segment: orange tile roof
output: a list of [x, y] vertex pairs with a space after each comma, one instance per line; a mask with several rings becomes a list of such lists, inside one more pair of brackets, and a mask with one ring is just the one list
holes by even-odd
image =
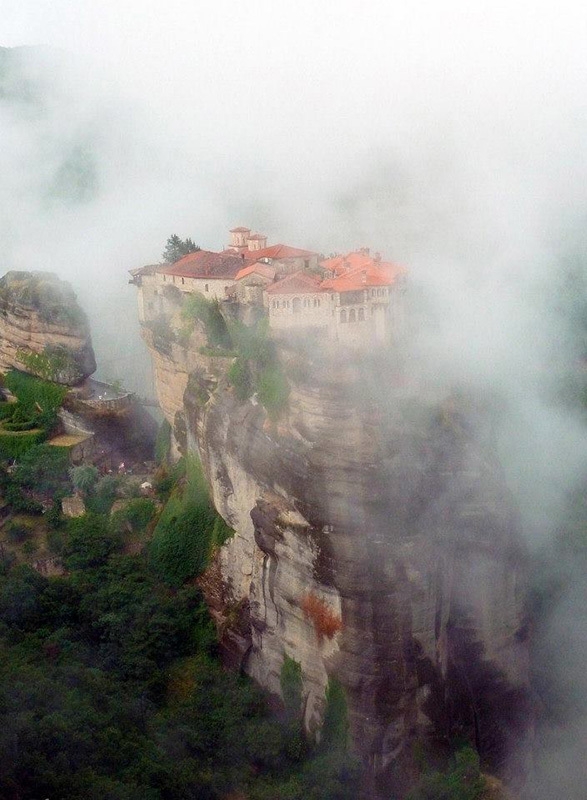
[[267, 264], [259, 263], [255, 263], [246, 267], [245, 267], [238, 272], [235, 278], [237, 281], [251, 274], [258, 274], [272, 281], [275, 278], [276, 270]]
[[282, 244], [276, 244], [253, 252], [256, 259], [265, 258], [275, 259], [288, 258], [306, 258], [317, 255], [315, 252], [292, 247]]
[[157, 272], [163, 274], [195, 278], [226, 279], [234, 279], [236, 275], [242, 268], [244, 262], [240, 255], [234, 253], [218, 253], [202, 250], [187, 254], [171, 265], [164, 265], [158, 268]]
[[229, 232], [237, 232], [250, 233], [251, 228], [241, 227], [237, 227], [235, 228], [230, 230]]
[[270, 294], [292, 294], [317, 293], [323, 291], [323, 286], [320, 280], [314, 276], [302, 271], [291, 274], [271, 285], [265, 291]]
[[406, 272], [405, 268], [390, 262], [385, 262], [377, 260], [368, 254], [360, 251], [327, 259], [321, 262], [321, 266], [325, 269], [335, 273], [334, 277], [324, 281], [322, 285], [325, 289], [339, 292], [354, 291], [367, 287], [386, 286], [393, 285], [398, 277]]
[[336, 274], [341, 274], [359, 268], [364, 268], [376, 263], [372, 256], [359, 251], [333, 257], [320, 262], [320, 265], [325, 269], [333, 272]]
[[394, 272], [384, 269], [371, 268], [364, 270], [360, 269], [352, 271], [324, 281], [322, 285], [324, 289], [340, 292], [359, 290], [363, 288], [373, 287], [390, 286], [394, 284], [399, 274], [403, 274], [403, 270], [398, 270]]

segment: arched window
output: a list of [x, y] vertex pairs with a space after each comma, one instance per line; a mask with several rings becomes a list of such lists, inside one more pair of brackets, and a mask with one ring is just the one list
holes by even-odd
[[381, 289], [377, 289], [377, 296], [380, 297], [381, 295]]
[[376, 293], [376, 291], [377, 290], [373, 289], [371, 291], [372, 296], [375, 297]]
[[283, 300], [282, 303], [282, 308], [286, 308], [287, 304], [286, 300]]
[[305, 308], [309, 307], [310, 303], [310, 302], [309, 298], [305, 298], [304, 297], [303, 304]]
[[355, 310], [353, 309], [352, 308], [349, 312], [349, 320], [348, 318], [349, 323], [354, 323], [356, 320]]
[[294, 298], [292, 302], [293, 310], [294, 313], [300, 313], [301, 311], [301, 299], [297, 297], [295, 298]]
[[314, 301], [314, 307], [320, 307], [320, 300], [317, 298], [315, 298]]
[[365, 315], [363, 307], [358, 310], [358, 321], [364, 321], [365, 319]]
[[342, 309], [340, 315], [340, 322], [342, 323], [346, 323], [347, 321], [347, 313], [345, 309]]

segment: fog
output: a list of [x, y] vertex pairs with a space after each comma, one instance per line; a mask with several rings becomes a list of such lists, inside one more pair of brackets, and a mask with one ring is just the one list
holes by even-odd
[[[90, 314], [101, 377], [121, 378], [149, 395], [148, 361], [138, 338], [133, 287], [128, 287], [126, 270], [158, 260], [170, 233], [189, 236], [206, 249], [222, 249], [230, 226], [245, 224], [266, 233], [270, 239], [327, 253], [368, 245], [409, 267], [411, 284], [434, 309], [435, 325], [414, 333], [415, 348], [447, 383], [463, 381], [502, 394], [505, 404], [498, 445], [532, 545], [545, 543], [556, 529], [566, 495], [586, 472], [584, 423], [551, 399], [552, 372], [582, 356], [557, 297], [568, 258], [582, 258], [587, 204], [586, 9], [574, 3], [465, 3], [307, 2], [285, 5], [265, 0], [243, 4], [221, 0], [213, 3], [64, 0], [16, 2], [0, 0], [0, 46], [43, 46], [22, 54], [22, 68], [42, 94], [41, 108], [10, 100], [0, 105], [0, 250], [4, 270], [42, 268], [71, 280]], [[573, 670], [587, 655], [584, 643], [568, 655]], [[567, 607], [559, 613], [567, 621], [574, 617]], [[564, 796], [580, 797], [578, 786]]]

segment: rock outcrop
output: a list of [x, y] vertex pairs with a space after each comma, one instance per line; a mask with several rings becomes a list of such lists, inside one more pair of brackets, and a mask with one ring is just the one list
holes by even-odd
[[530, 724], [527, 696], [527, 649], [523, 616], [525, 558], [513, 505], [487, 437], [486, 416], [469, 400], [412, 393], [389, 384], [389, 366], [382, 358], [352, 362], [332, 355], [307, 361], [304, 370], [295, 369], [300, 353], [279, 351], [291, 388], [288, 412], [274, 425], [256, 398], [240, 402], [226, 375], [231, 359], [207, 359], [195, 334], [187, 347], [158, 348], [149, 329], [143, 332], [153, 355], [163, 411], [177, 432], [181, 447], [199, 451], [218, 511], [237, 533], [218, 553], [209, 581], [203, 581], [223, 633], [227, 653], [271, 693], [280, 694], [280, 672], [286, 654], [302, 665], [306, 728], [319, 731], [328, 681], [336, 678], [346, 691], [353, 748], [367, 767], [369, 797], [400, 795], [417, 775], [416, 745], [445, 747], [453, 737], [463, 736], [474, 743], [488, 766], [514, 784], [524, 771], [524, 739]]
[[19, 272], [11, 271], [0, 279], [0, 369], [6, 370], [14, 368], [67, 385], [77, 385], [94, 372], [96, 367], [87, 320], [70, 285], [51, 273], [37, 272]]

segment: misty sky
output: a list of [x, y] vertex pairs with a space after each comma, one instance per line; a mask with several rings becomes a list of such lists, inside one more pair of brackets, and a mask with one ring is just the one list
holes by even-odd
[[[124, 256], [137, 262], [157, 256], [170, 228], [212, 247], [225, 243], [221, 232], [227, 225], [244, 223], [267, 228], [270, 235], [325, 250], [371, 243], [397, 258], [413, 258], [419, 254], [472, 247], [505, 235], [511, 218], [540, 228], [541, 201], [552, 201], [552, 193], [576, 192], [584, 171], [586, 57], [584, 52], [587, 12], [579, 3], [421, 2], [308, 2], [171, 2], [95, 0], [0, 0], [0, 36], [4, 45], [47, 44], [76, 53], [88, 63], [72, 77], [74, 87], [118, 119], [118, 130], [111, 129], [103, 154], [111, 168], [103, 178], [104, 193], [128, 233]], [[120, 230], [112, 220], [106, 222], [115, 237]]]
[[[413, 284], [422, 284], [435, 300], [441, 325], [423, 347], [440, 373], [462, 373], [503, 388], [518, 405], [508, 424], [517, 474], [531, 461], [529, 504], [564, 487], [582, 464], [584, 442], [573, 425], [545, 407], [534, 390], [532, 365], [542, 363], [560, 340], [544, 307], [564, 250], [575, 248], [587, 213], [587, 9], [578, 3], [408, 2], [227, 2], [76, 0], [0, 0], [0, 46], [47, 45], [58, 50], [62, 68], [36, 69], [35, 78], [51, 87], [42, 119], [11, 113], [0, 115], [0, 245], [5, 268], [48, 268], [71, 280], [91, 314], [103, 377], [134, 366], [139, 349], [132, 288], [126, 286], [127, 269], [158, 260], [168, 236], [174, 232], [212, 250], [223, 247], [228, 227], [245, 224], [269, 234], [269, 239], [328, 252], [368, 245], [409, 266]], [[87, 196], [65, 199], [53, 188], [72, 150], [81, 164], [91, 161], [93, 181]]]

